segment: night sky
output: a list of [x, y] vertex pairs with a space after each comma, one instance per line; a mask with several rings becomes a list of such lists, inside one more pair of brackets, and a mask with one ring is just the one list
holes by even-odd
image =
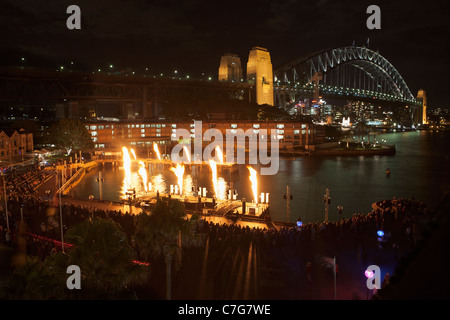
[[[128, 68], [139, 72], [149, 68], [149, 74], [172, 74], [175, 69], [182, 75], [200, 76], [202, 72], [216, 79], [221, 55], [226, 52], [238, 54], [245, 69], [250, 49], [255, 45], [269, 49], [274, 68], [307, 53], [324, 49], [349, 45], [366, 45], [369, 38], [369, 48], [377, 50], [394, 65], [406, 81], [414, 95], [421, 89], [426, 89], [430, 107], [447, 107], [449, 65], [448, 58], [450, 5], [448, 1], [424, 1], [418, 4], [411, 1], [338, 1], [334, 0], [238, 1], [191, 0], [183, 1], [166, 0], [156, 1], [132, 0], [124, 1], [88, 0], [2, 0], [0, 15], [2, 65], [22, 65], [21, 56], [26, 58], [24, 64], [28, 66], [56, 68], [61, 65], [75, 69], [94, 71], [99, 68], [106, 69], [109, 64], [113, 64], [116, 70]], [[66, 10], [71, 3], [81, 7], [81, 30], [69, 30], [66, 26], [67, 15]], [[381, 30], [369, 30], [366, 26], [367, 15], [366, 10], [371, 3], [381, 7]]]

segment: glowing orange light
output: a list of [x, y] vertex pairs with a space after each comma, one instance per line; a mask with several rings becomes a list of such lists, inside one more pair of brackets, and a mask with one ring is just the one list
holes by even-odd
[[137, 160], [136, 155], [134, 149], [130, 149], [132, 154], [133, 154], [133, 155], [136, 161], [136, 158]]
[[256, 170], [251, 167], [252, 166], [247, 166], [247, 167], [249, 170], [250, 174], [249, 178], [252, 184], [252, 189], [255, 203], [258, 203], [257, 183], [257, 179]]
[[149, 186], [147, 174], [145, 167], [145, 165], [143, 161], [139, 161], [139, 168], [138, 172], [141, 176], [143, 180], [143, 183], [145, 191], [147, 191], [149, 190], [148, 187]]
[[217, 199], [217, 169], [216, 162], [214, 160], [210, 159], [209, 162], [212, 172], [212, 180], [214, 189], [214, 193]]
[[180, 191], [180, 195], [182, 195], [183, 177], [185, 169], [184, 165], [179, 164], [178, 163], [176, 167], [171, 167], [170, 170], [174, 172], [178, 179], [178, 184]]
[[127, 148], [125, 147], [122, 148], [123, 154], [123, 167], [125, 172], [124, 185], [124, 195], [130, 188], [131, 190], [131, 161], [129, 153]]
[[186, 147], [184, 144], [183, 149], [186, 154], [188, 158], [188, 162], [191, 162], [191, 155], [187, 147], [187, 145]]
[[155, 142], [153, 145], [153, 148], [156, 153], [159, 160], [161, 160], [161, 157], [158, 146]]
[[218, 156], [221, 164], [225, 163], [224, 162], [224, 160], [222, 151], [219, 146], [216, 146], [215, 151], [216, 149], [216, 153]]

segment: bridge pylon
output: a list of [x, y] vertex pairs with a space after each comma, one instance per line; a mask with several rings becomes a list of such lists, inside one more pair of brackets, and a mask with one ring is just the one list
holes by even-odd
[[273, 106], [274, 104], [273, 76], [273, 72], [270, 54], [265, 48], [257, 47], [253, 47], [249, 54], [247, 66], [247, 82], [252, 84], [256, 84], [256, 102], [259, 104], [267, 104]]
[[421, 123], [423, 125], [428, 123], [427, 118], [427, 113], [426, 115], [427, 107], [427, 99], [425, 90], [421, 89], [418, 91], [417, 98], [421, 104], [421, 109], [420, 107], [418, 108], [417, 117], [417, 123]]

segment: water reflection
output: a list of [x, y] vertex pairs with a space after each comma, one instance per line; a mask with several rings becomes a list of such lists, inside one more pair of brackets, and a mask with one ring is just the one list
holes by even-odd
[[[394, 156], [371, 157], [307, 157], [290, 160], [280, 159], [280, 170], [275, 176], [258, 176], [258, 191], [270, 193], [271, 215], [274, 220], [284, 221], [286, 214], [286, 202], [283, 197], [285, 191], [288, 184], [294, 199], [290, 202], [290, 220], [294, 221], [301, 216], [304, 222], [323, 220], [324, 212], [323, 196], [326, 188], [330, 189], [331, 202], [329, 212], [330, 221], [338, 219], [337, 206], [344, 206], [343, 217], [350, 217], [354, 212], [368, 213], [371, 209], [371, 204], [376, 201], [395, 197], [408, 197], [413, 196], [417, 199], [431, 203], [439, 200], [443, 191], [448, 190], [450, 178], [450, 144], [449, 133], [440, 134], [411, 132], [384, 135], [386, 140], [396, 145], [397, 152]], [[121, 193], [125, 186], [123, 168], [106, 165], [102, 168], [93, 169], [69, 194], [87, 199], [92, 194], [95, 198], [99, 198], [98, 172], [101, 170], [105, 182], [102, 187], [102, 196], [104, 200], [120, 201]], [[238, 198], [253, 199], [251, 183], [248, 177], [248, 170], [244, 164], [232, 171], [217, 165], [217, 199], [225, 199], [228, 188], [237, 190]], [[183, 181], [183, 189], [189, 196], [196, 187], [205, 187], [208, 191], [208, 196], [212, 196], [214, 188], [211, 179], [211, 170], [208, 164], [204, 166], [187, 166]], [[151, 192], [167, 193], [169, 184], [177, 184], [176, 177], [167, 167], [152, 165], [148, 171], [148, 179], [152, 187]], [[133, 166], [130, 184], [136, 186], [136, 193], [145, 192], [137, 167]], [[386, 167], [391, 169], [391, 176], [386, 178]]]

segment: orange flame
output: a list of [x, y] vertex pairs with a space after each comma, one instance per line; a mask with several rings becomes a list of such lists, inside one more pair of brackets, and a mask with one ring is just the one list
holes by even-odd
[[214, 188], [214, 193], [217, 199], [217, 169], [216, 162], [214, 160], [210, 159], [209, 162], [212, 172], [212, 180]]
[[254, 197], [254, 200], [257, 205], [258, 201], [257, 184], [257, 179], [256, 170], [251, 167], [252, 166], [247, 166], [247, 167], [249, 170], [250, 174], [249, 178], [252, 184], [252, 189]]
[[188, 158], [188, 162], [191, 162], [191, 155], [187, 147], [187, 145], [186, 147], [184, 144], [183, 149], [186, 154]]
[[156, 153], [159, 160], [161, 160], [161, 157], [158, 146], [155, 142], [153, 145], [153, 148]]
[[178, 179], [178, 184], [180, 191], [180, 195], [182, 195], [183, 177], [185, 169], [184, 165], [179, 164], [178, 163], [176, 167], [171, 167], [170, 170], [174, 172]]
[[137, 160], [136, 155], [134, 149], [130, 149], [132, 154], [133, 154], [133, 155], [136, 161], [136, 158]]
[[143, 161], [139, 161], [139, 168], [138, 172], [141, 176], [143, 180], [143, 183], [145, 191], [148, 191], [148, 186], [149, 186], [147, 174], [145, 167], [145, 165]]
[[223, 155], [222, 151], [219, 146], [216, 146], [215, 151], [216, 149], [216, 153], [218, 156], [221, 164], [225, 163], [224, 162]]
[[127, 148], [125, 147], [122, 148], [123, 154], [123, 167], [125, 171], [124, 186], [124, 192], [126, 193], [131, 187], [131, 161], [129, 153]]

